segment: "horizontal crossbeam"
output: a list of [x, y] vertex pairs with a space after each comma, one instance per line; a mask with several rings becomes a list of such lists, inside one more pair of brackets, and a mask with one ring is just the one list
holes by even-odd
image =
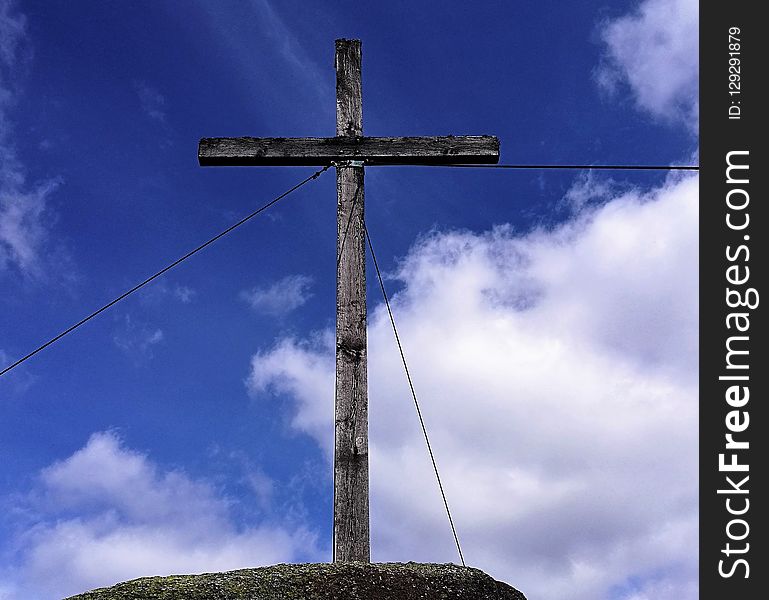
[[251, 137], [229, 138], [204, 138], [199, 141], [198, 157], [200, 166], [326, 166], [340, 161], [355, 160], [370, 164], [446, 164], [459, 163], [496, 164], [499, 159], [499, 139], [494, 136], [375, 137], [361, 137], [304, 138], [257, 138]]

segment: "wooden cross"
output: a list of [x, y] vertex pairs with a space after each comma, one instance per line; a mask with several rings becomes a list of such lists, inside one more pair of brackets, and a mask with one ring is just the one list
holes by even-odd
[[334, 478], [333, 559], [338, 562], [370, 561], [369, 522], [367, 357], [364, 209], [364, 165], [401, 164], [497, 163], [499, 156], [499, 140], [492, 136], [390, 137], [363, 137], [362, 132], [361, 45], [359, 40], [336, 39], [336, 138], [204, 138], [200, 140], [198, 157], [201, 166], [332, 165], [336, 167], [338, 204], [337, 215], [337, 257], [336, 362]]

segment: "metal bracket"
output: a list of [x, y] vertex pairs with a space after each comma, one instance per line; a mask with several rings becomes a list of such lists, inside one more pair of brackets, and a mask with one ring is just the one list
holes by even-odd
[[338, 161], [332, 162], [333, 166], [338, 167], [364, 167], [364, 161], [360, 160], [346, 160], [344, 161]]

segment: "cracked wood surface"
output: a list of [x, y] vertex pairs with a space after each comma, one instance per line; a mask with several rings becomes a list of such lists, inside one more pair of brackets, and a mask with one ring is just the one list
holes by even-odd
[[[355, 137], [305, 138], [261, 138], [251, 137], [229, 138], [204, 138], [200, 140], [198, 153], [199, 163], [203, 166], [323, 166], [347, 160], [360, 160], [370, 164], [455, 164], [459, 163], [494, 164], [499, 161], [499, 139], [493, 136], [433, 136], [411, 137], [367, 137], [359, 135]], [[347, 120], [346, 130], [352, 130]]]
[[[335, 425], [334, 490], [334, 561], [339, 562], [370, 562], [369, 507], [367, 361], [364, 214], [364, 168], [357, 166], [337, 167], [337, 254], [339, 258], [337, 269]], [[361, 86], [360, 81], [361, 48], [358, 40], [336, 40], [337, 106], [337, 134], [355, 136], [362, 134]]]

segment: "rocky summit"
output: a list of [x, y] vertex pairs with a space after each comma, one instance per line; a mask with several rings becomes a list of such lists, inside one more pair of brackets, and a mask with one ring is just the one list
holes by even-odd
[[216, 573], [141, 578], [73, 596], [66, 600], [526, 600], [523, 594], [511, 586], [495, 580], [480, 570], [448, 564], [411, 563], [379, 563], [281, 564], [273, 566]]

